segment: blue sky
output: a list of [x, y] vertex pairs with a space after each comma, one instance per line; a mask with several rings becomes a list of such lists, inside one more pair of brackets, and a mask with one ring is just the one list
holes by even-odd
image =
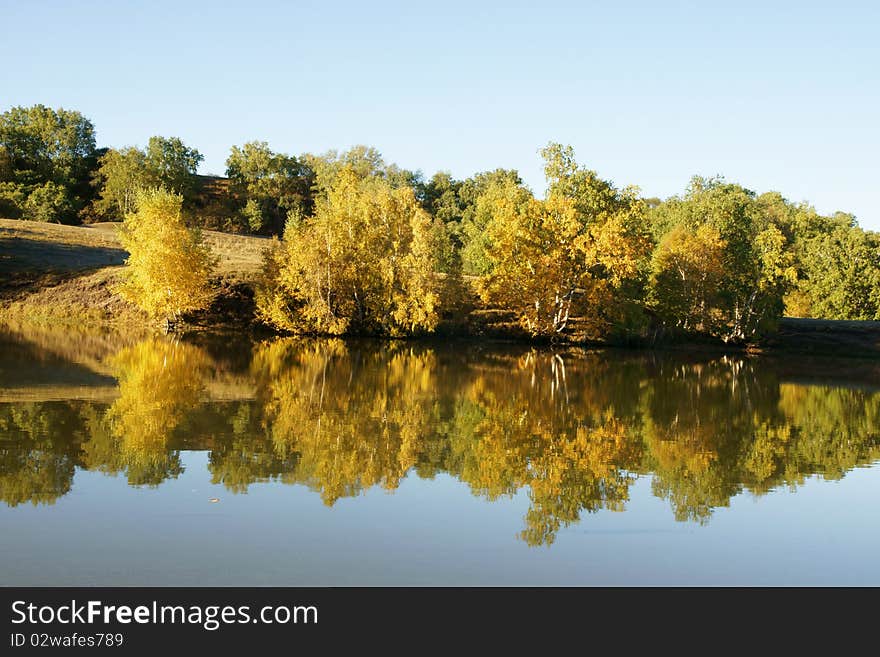
[[682, 192], [692, 174], [721, 174], [756, 191], [778, 190], [793, 201], [808, 200], [822, 212], [851, 211], [865, 227], [880, 230], [880, 206], [877, 201], [880, 143], [880, 2], [480, 2], [389, 3], [385, 2], [29, 2], [0, 0], [0, 109], [37, 103], [80, 110], [96, 124], [99, 146], [143, 145], [150, 135], [178, 136], [205, 154], [202, 172], [222, 173], [230, 146], [254, 139], [267, 140], [273, 149], [296, 154], [364, 144], [376, 146], [388, 160], [428, 174], [443, 168], [458, 177], [497, 167], [517, 168], [538, 195], [545, 190], [538, 149], [551, 140], [573, 145], [579, 161], [620, 185], [638, 184], [646, 195], [664, 197]]

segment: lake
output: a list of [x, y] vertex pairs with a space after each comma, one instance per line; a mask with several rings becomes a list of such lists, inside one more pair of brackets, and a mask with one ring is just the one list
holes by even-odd
[[0, 584], [11, 585], [807, 585], [880, 585], [880, 362], [734, 354], [572, 349], [484, 343], [280, 339], [261, 342], [207, 335], [181, 340], [11, 328], [0, 336]]

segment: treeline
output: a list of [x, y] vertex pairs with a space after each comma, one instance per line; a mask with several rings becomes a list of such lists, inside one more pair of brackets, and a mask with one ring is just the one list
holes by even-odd
[[693, 178], [684, 194], [664, 200], [643, 198], [636, 187], [619, 188], [576, 162], [571, 148], [552, 143], [542, 151], [547, 181], [545, 198], [537, 198], [514, 170], [498, 169], [458, 181], [443, 171], [430, 177], [386, 163], [375, 149], [360, 146], [341, 153], [290, 155], [274, 152], [262, 141], [232, 147], [224, 179], [207, 179], [196, 174], [202, 155], [176, 138], [152, 137], [145, 148], [96, 149], [93, 124], [75, 111], [15, 107], [0, 116], [0, 216], [67, 223], [116, 220], [135, 214], [143, 190], [161, 188], [179, 198], [180, 210], [169, 213], [191, 226], [282, 237], [267, 259], [266, 274], [257, 295], [260, 318], [285, 331], [332, 334], [369, 333], [404, 335], [431, 331], [472, 292], [485, 307], [508, 311], [532, 335], [552, 336], [567, 333], [574, 324], [588, 337], [699, 333], [739, 342], [771, 329], [782, 314], [833, 319], [880, 319], [880, 235], [860, 228], [851, 214], [820, 215], [810, 205], [791, 203], [776, 192], [760, 194], [721, 179]]
[[209, 383], [220, 367], [205, 349], [190, 344], [152, 338], [123, 349], [108, 361], [119, 381], [118, 396], [110, 405], [85, 401], [0, 403], [0, 494], [4, 504], [51, 503], [70, 491], [77, 468], [124, 476], [131, 485], [156, 486], [183, 473], [182, 450], [206, 450], [211, 481], [239, 494], [255, 483], [272, 481], [309, 486], [328, 506], [377, 485], [392, 491], [408, 476], [432, 478], [443, 472], [468, 485], [474, 495], [491, 500], [524, 492], [530, 501], [521, 538], [532, 545], [551, 544], [560, 530], [599, 510], [624, 510], [637, 477], [651, 474], [653, 494], [667, 500], [677, 520], [707, 522], [714, 511], [745, 491], [758, 495], [783, 487], [796, 487], [815, 474], [833, 480], [880, 457], [878, 392], [860, 386], [786, 384], [767, 364], [727, 357], [697, 364], [669, 358], [608, 358], [598, 353], [561, 353], [521, 350], [484, 356], [391, 342], [358, 346], [338, 340], [278, 340], [258, 346], [249, 362], [238, 364], [254, 384], [254, 399], [207, 402]]

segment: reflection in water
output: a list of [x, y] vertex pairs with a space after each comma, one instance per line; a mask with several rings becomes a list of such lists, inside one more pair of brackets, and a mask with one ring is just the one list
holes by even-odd
[[200, 349], [175, 341], [148, 339], [122, 350], [110, 360], [110, 366], [117, 375], [119, 383], [119, 396], [101, 417], [93, 412], [85, 416], [90, 438], [83, 446], [84, 466], [114, 474], [124, 471], [132, 485], [157, 485], [167, 478], [176, 476], [182, 471], [178, 452], [169, 448], [169, 440], [174, 430], [185, 429], [185, 421], [203, 398], [205, 391], [205, 374], [210, 360]]
[[44, 503], [50, 504], [70, 490], [79, 451], [78, 446], [83, 440], [80, 418], [80, 408], [72, 404], [27, 403], [0, 405], [0, 499], [13, 506], [29, 501], [35, 504]]
[[833, 479], [880, 458], [880, 393], [872, 389], [797, 382], [777, 362], [726, 356], [695, 362], [672, 356], [517, 349], [465, 350], [403, 342], [381, 343], [279, 340], [254, 347], [245, 370], [211, 354], [211, 348], [152, 338], [127, 347], [101, 362], [118, 383], [115, 400], [0, 402], [0, 497], [7, 505], [52, 503], [70, 490], [76, 467], [126, 476], [130, 484], [155, 486], [181, 472], [180, 450], [206, 450], [212, 480], [239, 494], [258, 481], [308, 485], [328, 506], [375, 485], [393, 491], [409, 472], [427, 479], [444, 472], [467, 484], [475, 495], [491, 500], [524, 491], [530, 499], [521, 538], [531, 545], [552, 544], [559, 530], [598, 510], [622, 511], [635, 478], [651, 474], [654, 493], [669, 502], [676, 519], [703, 523], [744, 490], [760, 495], [782, 485], [795, 486], [814, 473]]
[[349, 351], [342, 342], [313, 343], [303, 346], [291, 341], [279, 341], [257, 350], [252, 366], [265, 426], [270, 434], [275, 454], [284, 459], [295, 458], [296, 468], [284, 473], [283, 481], [305, 483], [319, 492], [327, 505], [378, 483], [391, 491], [418, 461], [425, 439], [439, 421], [434, 356], [428, 350], [418, 354], [406, 349], [381, 348], [371, 351]]

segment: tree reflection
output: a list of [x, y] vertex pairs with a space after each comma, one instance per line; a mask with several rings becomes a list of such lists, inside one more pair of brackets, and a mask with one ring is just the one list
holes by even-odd
[[[211, 425], [216, 427], [208, 465], [212, 478], [212, 483], [220, 483], [233, 493], [245, 493], [251, 484], [273, 480], [282, 474], [296, 469], [296, 456], [279, 456], [276, 452], [272, 440], [263, 423], [263, 415], [259, 406], [251, 402], [238, 402], [219, 414], [218, 421]], [[228, 419], [228, 431], [220, 423], [226, 424]]]
[[77, 454], [77, 443], [81, 433], [76, 405], [61, 402], [29, 402], [24, 403], [0, 405], [0, 499], [11, 507], [28, 502], [35, 504], [52, 504], [70, 490], [74, 476]]
[[130, 484], [156, 486], [169, 477], [177, 477], [182, 471], [179, 453], [169, 448], [169, 440], [174, 431], [180, 429], [189, 414], [203, 398], [205, 393], [205, 375], [209, 365], [208, 357], [199, 348], [176, 341], [152, 338], [120, 351], [109, 361], [119, 380], [119, 396], [101, 418], [89, 413], [86, 419], [90, 432], [90, 438], [83, 448], [83, 460], [87, 467], [110, 473], [124, 472]]
[[[647, 455], [645, 469], [653, 473], [652, 486], [655, 494], [668, 500], [677, 519], [704, 522], [709, 518], [714, 508], [727, 505], [730, 498], [741, 490], [741, 480], [732, 475], [742, 439], [748, 440], [753, 434], [752, 420], [757, 405], [763, 403], [771, 389], [764, 389], [751, 371], [744, 375], [743, 361], [725, 357], [711, 362], [686, 365], [675, 363], [662, 363], [660, 374], [642, 392], [642, 431]], [[772, 399], [766, 409], [772, 409]]]
[[[630, 427], [618, 416], [610, 400], [608, 387], [593, 387], [592, 382], [602, 383], [603, 369], [595, 357], [590, 356], [568, 363], [557, 354], [531, 352], [502, 368], [477, 371], [458, 405], [449, 441], [452, 449], [450, 468], [477, 493], [491, 499], [527, 488], [531, 503], [521, 537], [532, 545], [552, 543], [559, 529], [577, 521], [582, 513], [602, 510], [622, 510], [641, 457], [641, 445], [635, 440]], [[612, 376], [623, 389], [634, 383], [618, 371]], [[572, 390], [569, 379], [579, 384]], [[592, 377], [582, 376], [588, 370]]]
[[327, 505], [377, 484], [389, 490], [395, 489], [409, 469], [417, 463], [425, 437], [438, 423], [433, 353], [399, 343], [373, 350], [350, 347], [339, 341], [302, 343], [294, 340], [281, 340], [262, 347], [256, 352], [252, 367], [267, 429], [279, 458], [296, 460], [296, 467], [281, 476], [288, 483], [304, 483], [318, 491]]
[[[637, 477], [650, 477], [653, 493], [668, 501], [675, 519], [703, 523], [743, 491], [761, 495], [782, 486], [797, 486], [813, 475], [836, 480], [855, 467], [880, 460], [880, 393], [875, 388], [811, 383], [790, 377], [768, 360], [726, 356], [698, 360], [644, 353], [617, 354], [508, 348], [476, 350], [408, 342], [355, 342], [281, 339], [255, 346], [251, 355], [219, 362], [192, 344], [152, 338], [125, 348], [104, 361], [118, 380], [118, 395], [111, 401], [37, 401], [0, 403], [0, 498], [8, 505], [51, 503], [70, 490], [76, 467], [125, 476], [132, 485], [156, 485], [182, 473], [181, 450], [207, 450], [211, 481], [241, 494], [258, 481], [308, 485], [328, 506], [376, 486], [393, 492], [408, 475], [429, 478], [444, 472], [468, 486], [474, 495], [494, 500], [524, 492], [530, 500], [520, 537], [530, 545], [551, 545], [562, 530], [592, 512], [624, 510]], [[223, 367], [239, 367], [234, 386]]]

